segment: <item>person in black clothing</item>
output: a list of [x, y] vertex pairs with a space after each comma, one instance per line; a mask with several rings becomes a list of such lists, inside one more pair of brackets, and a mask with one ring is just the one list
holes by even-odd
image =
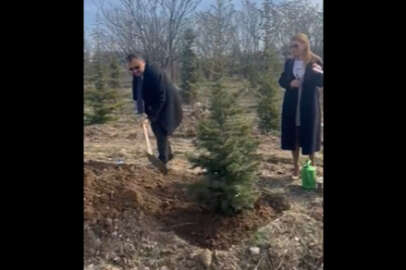
[[[133, 82], [132, 87], [135, 112], [141, 117], [141, 123], [149, 120], [152, 129], [156, 138], [159, 155], [159, 159], [165, 164], [173, 158], [173, 154], [168, 137], [172, 134], [182, 121], [182, 111], [180, 98], [177, 90], [167, 77], [165, 73], [156, 66], [145, 61], [143, 57], [130, 54], [127, 58], [128, 67], [133, 76]], [[148, 119], [144, 116], [144, 112], [147, 115]]]
[[314, 160], [314, 153], [320, 151], [321, 137], [321, 113], [319, 88], [323, 86], [323, 77], [322, 62], [320, 57], [311, 52], [309, 39], [306, 35], [301, 33], [294, 36], [291, 41], [291, 47], [292, 57], [286, 60], [284, 70], [279, 80], [279, 84], [286, 89], [282, 108], [281, 145], [283, 150], [291, 150], [294, 163], [294, 171], [293, 176], [298, 178], [299, 170], [299, 148], [302, 147], [302, 155], [309, 155], [313, 164]]

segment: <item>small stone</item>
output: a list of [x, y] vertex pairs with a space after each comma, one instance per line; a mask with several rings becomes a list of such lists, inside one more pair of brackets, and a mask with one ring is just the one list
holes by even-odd
[[321, 207], [314, 207], [311, 211], [310, 213], [311, 217], [312, 217], [317, 220], [320, 221], [324, 220], [323, 219], [323, 208]]
[[108, 232], [112, 232], [114, 230], [113, 227], [114, 227], [111, 219], [107, 218], [106, 223], [106, 229]]
[[195, 251], [193, 253], [192, 251], [189, 255], [189, 259], [194, 259], [197, 255]]
[[214, 252], [214, 256], [218, 259], [227, 254], [225, 253], [227, 252], [219, 250], [215, 250]]
[[102, 245], [102, 241], [98, 238], [96, 237], [94, 241], [94, 244], [96, 248], [98, 248]]
[[159, 269], [162, 270], [168, 270], [170, 269], [166, 266], [163, 266]]
[[91, 264], [86, 267], [85, 266], [85, 270], [94, 270], [94, 266], [95, 265]]
[[106, 270], [119, 270], [121, 269], [117, 267], [112, 265], [108, 265], [105, 269]]
[[251, 254], [254, 255], [259, 255], [260, 253], [260, 248], [258, 247], [252, 247], [249, 249]]
[[199, 257], [200, 259], [200, 260], [204, 266], [208, 268], [208, 266], [209, 268], [212, 262], [212, 252], [208, 249], [206, 249], [202, 251]]

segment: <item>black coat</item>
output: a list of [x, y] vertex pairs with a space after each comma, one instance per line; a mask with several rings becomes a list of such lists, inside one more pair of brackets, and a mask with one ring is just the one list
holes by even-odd
[[[302, 148], [302, 155], [308, 155], [320, 151], [321, 141], [321, 119], [320, 94], [317, 87], [322, 87], [323, 83], [323, 75], [312, 70], [313, 62], [322, 66], [322, 61], [318, 58], [314, 58], [306, 67], [302, 88], [300, 106], [300, 120], [301, 124], [299, 132], [299, 144]], [[282, 149], [287, 150], [294, 150], [296, 142], [296, 112], [298, 96], [298, 88], [290, 88], [290, 82], [295, 79], [293, 72], [294, 59], [288, 59], [285, 63], [284, 71], [279, 80], [279, 84], [286, 89], [284, 96], [282, 111], [282, 115], [281, 132], [282, 130], [281, 143]]]
[[[142, 96], [144, 101], [145, 111], [151, 121], [157, 122], [167, 133], [167, 135], [171, 135], [181, 122], [182, 120], [182, 111], [180, 98], [177, 90], [169, 80], [164, 72], [154, 65], [147, 62], [145, 66], [145, 70], [143, 75], [142, 88]], [[137, 85], [140, 81], [138, 77], [133, 77], [133, 100], [137, 99], [136, 91]]]

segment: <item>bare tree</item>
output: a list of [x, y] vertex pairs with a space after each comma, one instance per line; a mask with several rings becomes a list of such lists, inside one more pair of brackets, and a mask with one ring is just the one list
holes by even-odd
[[264, 0], [262, 4], [262, 8], [260, 11], [262, 19], [263, 17], [263, 22], [261, 26], [262, 32], [262, 36], [264, 44], [264, 51], [268, 50], [271, 46], [275, 33], [275, 23], [274, 21], [277, 16], [275, 14], [275, 6], [273, 0]]
[[248, 0], [242, 0], [242, 10], [238, 12], [238, 24], [241, 32], [242, 44], [243, 48], [248, 52], [252, 53], [257, 52], [260, 48], [261, 30], [262, 20], [261, 15], [258, 8], [257, 8], [255, 3]]
[[197, 7], [201, 0], [118, 0], [116, 5], [106, 5], [103, 0], [98, 1], [103, 20], [103, 25], [109, 39], [110, 44], [115, 46], [122, 53], [139, 52], [144, 54], [149, 60], [158, 64], [163, 68], [170, 71], [171, 77], [174, 78], [174, 63], [178, 59], [179, 53], [181, 34], [186, 25], [187, 19]]
[[209, 68], [211, 72], [222, 74], [226, 65], [226, 55], [231, 53], [236, 28], [233, 22], [233, 17], [235, 13], [231, 0], [216, 0], [215, 4], [211, 6], [209, 10], [198, 13], [196, 19], [197, 30], [198, 36], [196, 42], [199, 49], [200, 53], [204, 58], [209, 59], [210, 63]]
[[[238, 63], [239, 70], [236, 71], [253, 82], [255, 75], [259, 63], [261, 60], [260, 52], [264, 42], [261, 41], [263, 33], [261, 28], [263, 23], [263, 19], [259, 10], [256, 5], [256, 3], [249, 0], [241, 0], [242, 8], [241, 10], [237, 12], [234, 18], [236, 27], [236, 35], [240, 44], [239, 47], [241, 50], [239, 56]], [[235, 62], [235, 59], [230, 59], [234, 62]]]
[[[179, 67], [179, 60], [181, 49], [182, 36], [186, 28], [192, 28], [197, 35], [195, 42], [196, 52], [199, 57], [200, 66], [206, 74], [211, 69], [210, 65], [215, 68], [225, 68], [231, 74], [248, 74], [245, 68], [249, 66], [254, 75], [257, 70], [261, 70], [267, 61], [262, 54], [270, 48], [281, 56], [287, 52], [291, 37], [298, 32], [308, 33], [313, 51], [323, 57], [323, 13], [308, 0], [262, 0], [261, 4], [253, 0], [241, 0], [241, 10], [235, 11], [231, 0], [216, 0], [206, 11], [194, 12], [201, 0], [117, 0], [109, 3], [105, 0], [93, 0], [98, 3], [100, 15], [97, 24], [99, 30], [98, 39], [104, 41], [99, 45], [104, 50], [123, 54], [134, 53], [141, 53], [149, 60], [155, 63], [168, 72], [174, 81], [177, 76], [176, 71]], [[211, 62], [214, 58], [218, 62]]]
[[312, 48], [313, 51], [317, 54], [323, 58], [323, 46], [324, 42], [323, 37], [323, 12], [318, 12], [315, 16], [315, 20], [310, 31], [310, 40]]
[[273, 29], [271, 31], [272, 35], [271, 42], [285, 54], [286, 54], [292, 36], [300, 32], [307, 34], [310, 39], [312, 47], [316, 44], [320, 46], [322, 38], [322, 31], [323, 17], [317, 6], [312, 4], [309, 0], [293, 0], [285, 1], [287, 0], [276, 3], [270, 1], [269, 13], [270, 13], [272, 17], [271, 23], [267, 26]]

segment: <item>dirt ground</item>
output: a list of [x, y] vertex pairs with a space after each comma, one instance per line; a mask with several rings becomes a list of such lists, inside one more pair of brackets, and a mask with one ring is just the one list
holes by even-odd
[[[298, 180], [292, 180], [290, 176], [293, 169], [289, 152], [280, 150], [280, 142], [277, 136], [256, 134], [262, 140], [258, 151], [262, 154], [261, 173], [256, 185], [263, 193], [254, 210], [235, 217], [221, 218], [203, 209], [187, 196], [186, 186], [199, 178], [199, 169], [191, 170], [185, 154], [194, 151], [194, 125], [200, 115], [185, 107], [185, 119], [170, 141], [176, 157], [169, 164], [169, 172], [167, 176], [160, 174], [148, 161], [144, 153], [146, 148], [142, 130], [131, 114], [123, 114], [118, 121], [106, 124], [85, 127], [85, 163], [84, 167], [85, 239], [85, 269], [139, 269], [290, 269], [322, 269], [323, 255], [323, 191], [303, 191]], [[317, 153], [316, 159], [318, 177], [323, 177], [323, 165], [322, 153]], [[156, 149], [155, 140], [151, 133], [150, 139]]]

